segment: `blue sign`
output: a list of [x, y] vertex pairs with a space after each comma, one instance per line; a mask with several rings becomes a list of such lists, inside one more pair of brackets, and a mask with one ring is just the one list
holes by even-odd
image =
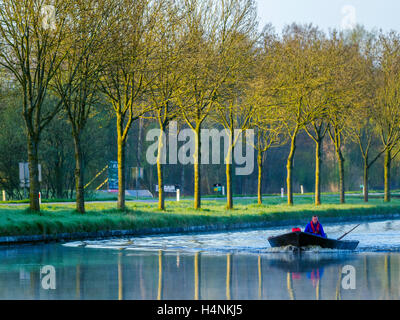
[[111, 161], [109, 162], [108, 173], [108, 188], [110, 192], [114, 192], [118, 191], [119, 188], [118, 183], [118, 162], [116, 161]]

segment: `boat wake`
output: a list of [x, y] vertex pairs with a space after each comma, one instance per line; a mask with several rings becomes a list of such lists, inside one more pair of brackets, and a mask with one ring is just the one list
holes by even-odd
[[297, 253], [301, 252], [308, 253], [332, 253], [349, 252], [345, 250], [326, 249], [316, 246], [311, 246], [302, 248], [298, 248], [293, 246], [280, 247], [276, 248], [266, 247], [233, 246], [213, 247], [202, 246], [168, 245], [159, 245], [141, 244], [137, 243], [133, 240], [127, 239], [117, 240], [79, 241], [63, 244], [64, 246], [74, 248], [102, 249], [126, 251], [154, 251], [175, 252], [185, 252], [189, 253], [193, 252], [214, 253], [220, 253], [224, 254], [229, 253], [241, 254], [239, 253], [252, 254], [263, 254], [286, 253]]
[[[200, 252], [215, 254], [222, 253], [267, 254], [299, 252], [299, 249], [290, 246], [286, 247], [271, 248], [267, 240], [268, 236], [276, 236], [289, 230], [280, 228], [264, 229], [259, 230], [190, 234], [163, 235], [108, 239], [81, 241], [77, 241], [63, 244], [68, 247], [95, 249], [123, 250], [132, 251], [153, 251], [180, 252]], [[356, 250], [347, 252], [361, 253], [376, 252], [400, 252], [400, 220], [398, 221], [388, 221], [369, 223], [361, 226], [354, 232], [347, 236], [345, 240], [356, 240], [360, 242]], [[332, 239], [338, 238], [345, 231], [354, 226], [338, 224], [337, 225], [327, 226], [326, 231]], [[336, 253], [345, 252], [345, 250], [329, 249], [324, 249], [312, 246], [310, 247], [302, 248], [301, 252], [312, 253]]]

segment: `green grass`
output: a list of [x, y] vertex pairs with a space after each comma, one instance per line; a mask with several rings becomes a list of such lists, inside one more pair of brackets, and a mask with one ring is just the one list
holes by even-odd
[[325, 218], [378, 215], [383, 214], [400, 213], [400, 200], [394, 199], [391, 204], [386, 204], [380, 199], [372, 199], [369, 204], [364, 204], [360, 197], [349, 197], [346, 205], [340, 205], [337, 197], [328, 197], [323, 197], [324, 204], [319, 207], [314, 207], [312, 197], [301, 197], [295, 198], [296, 206], [287, 206], [280, 197], [266, 198], [264, 205], [257, 205], [253, 199], [236, 199], [234, 210], [226, 210], [224, 200], [203, 201], [201, 210], [192, 210], [192, 201], [183, 201], [179, 202], [167, 201], [167, 210], [163, 212], [159, 211], [156, 203], [128, 203], [126, 212], [115, 209], [116, 203], [93, 203], [87, 204], [87, 213], [83, 215], [75, 212], [73, 204], [43, 204], [41, 213], [32, 213], [24, 206], [17, 207], [9, 205], [0, 206], [0, 236], [11, 235], [34, 235], [76, 232], [85, 232], [130, 229], [137, 230], [144, 228], [181, 227], [204, 225], [227, 225], [236, 223], [290, 220], [299, 219], [306, 223], [315, 212], [320, 216], [321, 222]]
[[[117, 201], [117, 193], [108, 193], [102, 192], [96, 191], [98, 192], [92, 192], [85, 197], [86, 201], [94, 202]], [[49, 199], [42, 199], [42, 203], [74, 203], [76, 199], [72, 198], [53, 198]], [[0, 204], [18, 204], [29, 203], [29, 199], [23, 199], [21, 200], [16, 200], [0, 201]], [[214, 193], [216, 194], [204, 195], [203, 194], [203, 198], [218, 199], [224, 200], [226, 196], [220, 194]], [[148, 197], [142, 197], [128, 196], [127, 194], [126, 199], [127, 201], [134, 200], [148, 200], [152, 198]], [[370, 198], [384, 198], [381, 195], [377, 196], [372, 193], [378, 193], [382, 194], [382, 191], [376, 190], [370, 190]], [[258, 196], [255, 194], [242, 196], [244, 195], [234, 194], [234, 198], [251, 197], [255, 198]], [[300, 196], [305, 197], [309, 196], [310, 198], [315, 195], [312, 193], [305, 193], [303, 194], [295, 193], [294, 196]], [[361, 195], [362, 191], [347, 191], [346, 194], [351, 195]], [[177, 195], [168, 193], [166, 196], [167, 199], [175, 200]], [[400, 190], [392, 190], [392, 197], [399, 197]], [[280, 196], [280, 194], [264, 194], [263, 197], [276, 197]], [[181, 200], [189, 200], [193, 199], [193, 196], [181, 196]], [[324, 192], [323, 195], [336, 196], [338, 193], [330, 192]]]

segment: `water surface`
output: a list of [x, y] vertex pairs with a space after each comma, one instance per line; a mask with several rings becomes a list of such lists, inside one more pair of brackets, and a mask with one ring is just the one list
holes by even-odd
[[[364, 224], [347, 238], [361, 240], [358, 251], [350, 252], [312, 248], [300, 254], [291, 252], [286, 249], [271, 249], [266, 238], [289, 230], [284, 228], [222, 233], [158, 236], [68, 243], [32, 246], [0, 247], [0, 299], [229, 299], [383, 299], [400, 299], [400, 221], [385, 221]], [[45, 290], [40, 269], [47, 265], [54, 266], [56, 289]], [[352, 265], [356, 272], [356, 290], [347, 290], [343, 285], [344, 278], [343, 267]], [[354, 225], [336, 224], [323, 227], [329, 236], [335, 239]]]

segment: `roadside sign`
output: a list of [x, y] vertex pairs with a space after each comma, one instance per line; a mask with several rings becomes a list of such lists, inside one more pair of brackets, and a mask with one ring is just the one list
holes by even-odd
[[23, 189], [24, 188], [29, 186], [29, 172], [28, 163], [19, 163], [19, 173], [20, 185]]
[[[165, 193], [174, 193], [178, 191], [176, 190], [180, 190], [180, 186], [178, 185], [164, 185], [164, 189], [163, 187]], [[155, 185], [155, 189], [157, 193], [159, 190], [159, 189], [158, 185]]]
[[[19, 163], [19, 171], [20, 187], [23, 188], [28, 188], [30, 187], [29, 174], [29, 163], [27, 162], [23, 162]], [[38, 164], [38, 178], [39, 182], [42, 182], [42, 173], [41, 166], [42, 165]]]
[[108, 186], [109, 192], [118, 192], [119, 187], [118, 182], [118, 162], [116, 161], [111, 161], [109, 162], [108, 173]]
[[222, 192], [223, 187], [222, 184], [214, 184], [213, 187], [213, 191], [216, 192]]

